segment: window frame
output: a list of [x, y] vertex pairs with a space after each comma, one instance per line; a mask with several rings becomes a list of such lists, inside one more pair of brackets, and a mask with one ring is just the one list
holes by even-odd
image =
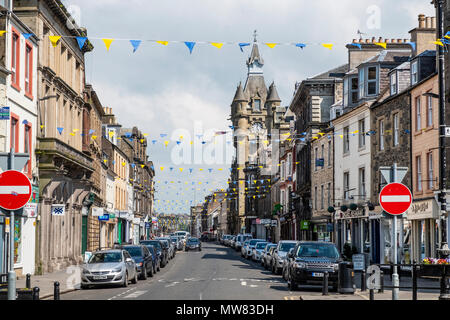
[[[427, 127], [432, 127], [434, 123], [433, 122], [433, 99], [431, 96], [427, 96]], [[431, 91], [427, 92], [430, 93], [431, 93]]]
[[427, 185], [429, 190], [432, 190], [434, 186], [434, 180], [433, 182], [434, 174], [433, 156], [433, 152], [429, 152], [428, 154], [427, 152], [427, 177], [428, 183]]
[[[17, 115], [11, 112], [10, 119], [10, 151], [13, 146], [13, 140], [14, 140], [14, 151], [15, 153], [19, 153], [19, 133], [20, 121], [20, 117]], [[14, 131], [14, 139], [13, 138], [12, 140], [13, 124], [13, 118], [16, 122], [16, 125]]]
[[379, 151], [383, 151], [385, 150], [384, 146], [384, 131], [385, 133], [384, 126], [384, 119], [380, 119], [379, 122], [379, 138], [380, 142], [379, 147]]
[[421, 156], [419, 155], [417, 156], [416, 157], [416, 191], [421, 192], [423, 191], [422, 184], [422, 175], [421, 160]]
[[[390, 94], [393, 95], [397, 94], [398, 92], [398, 80], [397, 71], [394, 71], [390, 76]], [[395, 79], [393, 82], [393, 78], [395, 77]]]
[[349, 135], [349, 126], [345, 126], [343, 129], [343, 153], [345, 154], [349, 154], [350, 150]]
[[[33, 151], [32, 130], [32, 124], [28, 122], [28, 123], [24, 125], [24, 153], [27, 153], [26, 146], [26, 141], [28, 136], [28, 146], [29, 150], [28, 151], [29, 155], [29, 159], [25, 165], [24, 167], [25, 169], [26, 174], [30, 179], [32, 176], [32, 159]], [[27, 133], [27, 129], [29, 129], [28, 131]]]
[[365, 74], [364, 67], [361, 67], [358, 71], [358, 92], [359, 100], [363, 99], [365, 95]]
[[[366, 146], [365, 137], [365, 119], [363, 118], [358, 121], [358, 129], [359, 135], [358, 144], [359, 148], [363, 148]], [[362, 123], [362, 127], [361, 125]]]
[[393, 146], [395, 147], [399, 145], [399, 113], [397, 112], [398, 113], [394, 113], [393, 118]]
[[349, 171], [345, 171], [343, 174], [343, 182], [344, 200], [349, 200], [349, 196], [350, 182], [350, 173]]
[[416, 132], [420, 131], [422, 130], [421, 123], [422, 119], [421, 118], [421, 97], [419, 96], [418, 95], [415, 99], [415, 110], [416, 110], [415, 114], [416, 126], [415, 125]]
[[[12, 35], [11, 40], [11, 70], [13, 74], [11, 74], [11, 86], [15, 89], [20, 92], [21, 91], [20, 84], [20, 34], [12, 25], [11, 28]], [[15, 64], [13, 68], [13, 60]], [[17, 39], [16, 43], [15, 44], [15, 39]], [[14, 81], [13, 79], [13, 75], [14, 73]]]
[[[379, 77], [378, 66], [374, 65], [375, 66], [367, 66], [366, 68], [367, 70], [366, 75], [365, 92], [367, 97], [372, 97], [377, 95], [378, 93], [378, 81]], [[369, 79], [369, 69], [371, 68], [375, 68], [375, 79]], [[375, 83], [375, 93], [371, 94], [369, 94], [369, 83]]]
[[418, 61], [415, 61], [411, 63], [411, 85], [413, 85], [417, 83], [418, 81]]
[[[28, 91], [27, 89], [26, 80], [26, 70], [25, 72], [25, 77], [24, 81], [25, 89], [25, 96], [32, 100], [33, 100], [33, 75], [34, 77], [33, 70], [33, 46], [30, 42], [26, 40], [25, 45], [25, 71], [28, 67]], [[28, 49], [30, 50], [28, 55]], [[27, 60], [28, 57], [28, 62]]]

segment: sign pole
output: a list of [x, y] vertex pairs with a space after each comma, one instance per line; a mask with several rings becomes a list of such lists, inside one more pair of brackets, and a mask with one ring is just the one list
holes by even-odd
[[[398, 300], [399, 290], [399, 280], [397, 266], [397, 258], [398, 254], [397, 249], [397, 215], [394, 215], [393, 226], [393, 231], [394, 235], [393, 240], [394, 252], [394, 265], [392, 278], [393, 288], [394, 286], [392, 293], [392, 300]], [[392, 182], [398, 182], [397, 179], [397, 163], [394, 163], [393, 166]]]
[[[8, 300], [16, 300], [16, 274], [14, 268], [14, 245], [15, 227], [14, 229], [15, 221], [15, 215], [14, 210], [9, 210], [10, 216], [10, 239], [9, 243], [10, 247], [10, 266], [8, 274]], [[9, 166], [9, 170], [14, 169], [14, 148], [11, 148]]]

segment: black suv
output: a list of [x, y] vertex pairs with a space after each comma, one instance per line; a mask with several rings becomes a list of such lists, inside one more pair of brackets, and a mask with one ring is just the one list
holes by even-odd
[[144, 240], [140, 241], [140, 244], [145, 245], [150, 245], [154, 246], [157, 252], [160, 262], [160, 267], [165, 267], [167, 264], [169, 259], [168, 256], [168, 248], [164, 242], [160, 240]]
[[342, 260], [341, 256], [335, 245], [335, 244], [329, 242], [311, 241], [300, 241], [289, 254], [288, 259], [288, 285], [290, 290], [295, 290], [299, 284], [318, 284], [322, 285], [322, 283], [325, 272], [328, 272], [329, 276], [328, 280], [329, 284], [333, 286], [333, 290], [337, 290], [338, 282], [338, 276], [339, 264]]

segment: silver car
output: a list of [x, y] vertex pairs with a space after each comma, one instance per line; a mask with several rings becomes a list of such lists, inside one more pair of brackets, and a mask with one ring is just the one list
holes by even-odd
[[284, 261], [287, 257], [287, 254], [291, 248], [294, 248], [298, 242], [299, 241], [291, 240], [280, 240], [274, 252], [272, 258], [272, 262], [271, 267], [273, 275], [274, 274], [281, 274], [283, 269]]
[[257, 242], [253, 249], [251, 257], [252, 260], [259, 262], [261, 261], [264, 250], [267, 244], [267, 242]]
[[81, 287], [82, 289], [97, 285], [110, 285], [112, 284], [121, 285], [127, 288], [129, 280], [136, 285], [138, 276], [137, 267], [135, 262], [127, 251], [122, 249], [114, 249], [112, 250], [106, 250], [94, 252], [87, 262], [82, 266], [81, 281]]

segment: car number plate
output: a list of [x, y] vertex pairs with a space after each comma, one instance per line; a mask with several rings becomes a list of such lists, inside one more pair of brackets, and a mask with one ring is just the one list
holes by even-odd
[[315, 277], [323, 277], [324, 275], [324, 273], [312, 273], [312, 276]]
[[93, 276], [93, 279], [97, 280], [106, 279], [107, 279], [107, 276], [99, 275], [95, 276]]

